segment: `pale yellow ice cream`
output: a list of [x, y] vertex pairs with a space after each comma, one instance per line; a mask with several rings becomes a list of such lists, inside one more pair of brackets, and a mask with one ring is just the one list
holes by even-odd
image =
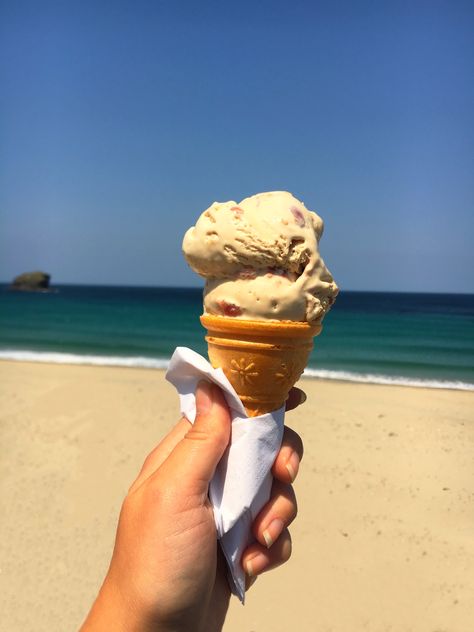
[[318, 243], [323, 231], [323, 222], [317, 214], [306, 209], [305, 205], [287, 192], [268, 192], [255, 195], [240, 202], [215, 203], [202, 213], [195, 226], [188, 230], [183, 241], [183, 252], [190, 266], [207, 280], [204, 295], [204, 311], [209, 314], [254, 320], [265, 319], [316, 322], [322, 319], [334, 301], [338, 290], [319, 253]]

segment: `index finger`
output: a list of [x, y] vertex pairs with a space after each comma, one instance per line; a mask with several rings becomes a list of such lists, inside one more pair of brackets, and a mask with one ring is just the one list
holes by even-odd
[[289, 392], [288, 397], [285, 403], [285, 410], [289, 411], [304, 403], [307, 398], [306, 393], [302, 390], [296, 387], [292, 387]]

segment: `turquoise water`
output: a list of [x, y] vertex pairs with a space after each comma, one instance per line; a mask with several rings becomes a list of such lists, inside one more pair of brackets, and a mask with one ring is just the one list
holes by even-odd
[[[58, 292], [41, 294], [11, 292], [4, 286], [0, 286], [0, 357], [5, 358], [66, 362], [164, 367], [176, 346], [188, 346], [205, 355], [204, 331], [197, 320], [202, 310], [200, 289], [57, 286]], [[315, 341], [315, 348], [309, 362], [308, 375], [348, 380], [474, 389], [474, 295], [447, 295], [355, 292], [341, 292], [333, 309], [325, 319], [322, 333]]]

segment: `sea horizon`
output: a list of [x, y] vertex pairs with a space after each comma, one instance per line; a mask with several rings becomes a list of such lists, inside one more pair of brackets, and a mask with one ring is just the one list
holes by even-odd
[[[133, 284], [109, 283], [65, 282], [51, 283], [49, 290], [54, 290], [55, 288], [68, 287], [118, 288], [129, 289], [146, 289], [187, 290], [199, 290], [202, 292], [204, 286], [204, 282], [199, 285], [173, 285]], [[461, 292], [439, 291], [409, 290], [363, 289], [351, 289], [339, 287], [340, 293], [359, 293], [378, 294], [427, 295], [440, 296], [444, 295], [453, 296], [474, 296], [474, 292]], [[6, 281], [0, 279], [0, 290], [10, 288], [12, 284], [12, 280]], [[25, 291], [16, 289], [12, 291], [16, 291]]]
[[[91, 285], [82, 283], [52, 284], [50, 292], [41, 293], [9, 291], [9, 283], [0, 285], [0, 359], [23, 361], [165, 369], [176, 346], [187, 346], [206, 356], [205, 334], [198, 320], [202, 309], [202, 287], [168, 286]], [[315, 339], [315, 347], [303, 377], [344, 381], [417, 387], [474, 390], [474, 293], [397, 292], [342, 290], [334, 306], [325, 319], [322, 334]]]

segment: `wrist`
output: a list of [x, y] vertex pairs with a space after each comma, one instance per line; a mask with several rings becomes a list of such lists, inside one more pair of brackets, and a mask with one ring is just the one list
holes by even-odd
[[111, 630], [115, 632], [147, 632], [153, 629], [150, 624], [145, 614], [134, 604], [123, 598], [118, 588], [107, 575], [103, 584], [87, 618], [79, 632], [105, 632]]

